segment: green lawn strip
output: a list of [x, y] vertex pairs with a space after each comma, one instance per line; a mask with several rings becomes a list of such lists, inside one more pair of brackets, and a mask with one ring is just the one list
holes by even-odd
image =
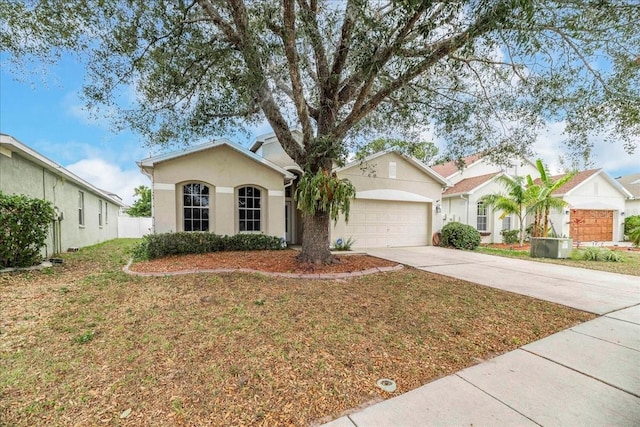
[[513, 250], [481, 246], [476, 249], [477, 252], [493, 255], [531, 260], [532, 261], [564, 265], [589, 269], [632, 275], [636, 276], [640, 276], [640, 252], [636, 251], [628, 251], [621, 248], [615, 251], [621, 256], [621, 262], [582, 260], [583, 249], [574, 249], [569, 259], [531, 258], [529, 252], [517, 250], [515, 245]]
[[269, 278], [259, 274], [194, 275], [141, 278], [119, 274], [131, 241], [114, 241], [66, 255], [64, 265], [50, 274], [34, 272], [13, 274], [0, 278], [0, 419], [11, 425], [117, 425], [132, 422], [137, 425], [216, 424], [241, 425], [305, 425], [387, 395], [378, 390], [375, 384], [379, 378], [393, 378], [399, 386], [395, 395], [594, 317], [573, 309], [413, 269], [341, 281], [301, 280]]

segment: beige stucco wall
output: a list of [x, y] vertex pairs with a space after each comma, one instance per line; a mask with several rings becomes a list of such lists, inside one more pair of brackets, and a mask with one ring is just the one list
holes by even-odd
[[230, 235], [238, 233], [237, 204], [237, 188], [249, 185], [262, 189], [262, 233], [280, 237], [284, 235], [284, 178], [282, 174], [227, 146], [218, 146], [207, 150], [172, 159], [156, 164], [152, 171], [153, 179], [153, 195], [154, 229], [155, 233], [183, 231], [182, 202], [182, 188], [184, 184], [195, 182], [202, 183], [210, 188], [210, 231], [222, 235]]
[[[61, 174], [54, 173], [44, 167], [38, 165], [17, 153], [4, 149], [0, 155], [0, 191], [9, 194], [22, 194], [34, 198], [38, 198], [50, 201], [62, 215], [62, 220], [56, 223], [59, 236], [54, 243], [53, 232], [54, 224], [51, 225], [43, 255], [48, 256], [60, 251], [65, 251], [72, 247], [83, 247], [118, 237], [117, 221], [119, 206], [109, 201], [100, 195], [67, 179]], [[84, 199], [85, 221], [84, 225], [79, 225], [78, 202], [78, 191], [83, 191]], [[98, 213], [100, 200], [102, 201], [103, 217], [103, 224], [99, 225]]]
[[[433, 231], [433, 219], [435, 202], [441, 199], [442, 184], [436, 181], [424, 171], [394, 152], [379, 156], [368, 163], [368, 169], [362, 170], [361, 165], [357, 163], [338, 172], [338, 177], [349, 179], [357, 189], [356, 199], [364, 199], [395, 200], [402, 203], [428, 203], [427, 241], [430, 245]], [[347, 225], [341, 217], [336, 225], [331, 227], [332, 238], [346, 235]], [[395, 178], [390, 176], [390, 164], [395, 162]]]
[[267, 138], [262, 145], [260, 151], [261, 156], [270, 161], [286, 169], [289, 168], [299, 168], [296, 164], [291, 158], [284, 150], [275, 136]]

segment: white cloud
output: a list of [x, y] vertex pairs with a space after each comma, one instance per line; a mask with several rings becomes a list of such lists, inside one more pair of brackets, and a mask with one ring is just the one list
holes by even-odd
[[137, 186], [142, 185], [150, 186], [149, 179], [145, 176], [137, 169], [133, 169], [123, 170], [117, 165], [109, 163], [99, 158], [87, 158], [66, 166], [68, 170], [82, 178], [96, 187], [103, 190], [115, 193], [122, 198], [124, 203], [128, 205], [132, 204], [134, 200], [134, 190]]
[[[609, 143], [602, 140], [595, 140], [591, 155], [591, 165], [586, 168], [602, 168], [610, 175], [615, 178], [617, 176], [640, 172], [640, 156], [637, 152], [634, 154], [627, 153], [621, 143]], [[565, 137], [563, 134], [566, 125], [565, 122], [552, 122], [547, 124], [547, 131], [541, 134], [534, 145], [533, 148], [537, 158], [541, 158], [551, 173], [555, 174], [564, 172], [564, 168], [561, 163], [561, 158], [565, 157], [567, 153], [566, 147], [562, 144]], [[569, 167], [572, 165], [568, 164], [564, 167]]]

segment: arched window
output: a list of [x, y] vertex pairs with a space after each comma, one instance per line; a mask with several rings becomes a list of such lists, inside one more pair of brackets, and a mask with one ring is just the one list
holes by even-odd
[[203, 184], [195, 183], [183, 185], [183, 203], [184, 225], [184, 231], [209, 231], [209, 187]]
[[238, 208], [239, 230], [241, 232], [256, 232], [261, 231], [261, 190], [255, 187], [247, 186], [238, 189]]

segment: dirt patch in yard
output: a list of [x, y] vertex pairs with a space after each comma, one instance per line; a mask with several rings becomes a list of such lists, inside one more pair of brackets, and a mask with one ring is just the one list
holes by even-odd
[[235, 269], [247, 269], [259, 271], [278, 273], [323, 274], [359, 272], [374, 268], [396, 266], [397, 263], [362, 254], [341, 254], [336, 256], [336, 262], [328, 265], [320, 265], [305, 263], [300, 263], [295, 259], [299, 252], [294, 250], [283, 250], [281, 251], [235, 251], [173, 256], [142, 262], [135, 263], [130, 267], [130, 271], [141, 272], [156, 272], [163, 273], [190, 270]]

